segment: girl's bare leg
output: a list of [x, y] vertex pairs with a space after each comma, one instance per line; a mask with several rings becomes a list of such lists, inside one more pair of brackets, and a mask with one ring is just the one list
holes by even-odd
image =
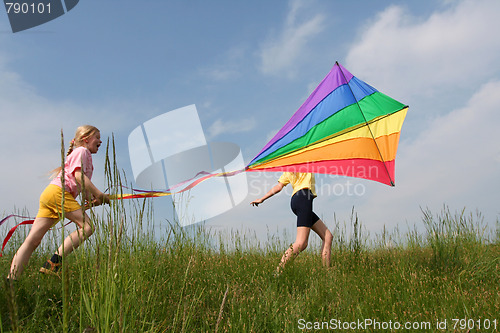
[[308, 244], [308, 240], [310, 231], [310, 228], [306, 227], [297, 227], [297, 231], [296, 240], [291, 246], [291, 247], [286, 250], [281, 259], [281, 261], [277, 268], [277, 272], [280, 273], [283, 269], [288, 261], [298, 255], [301, 251], [305, 250]]
[[42, 217], [37, 217], [35, 220], [27, 237], [14, 256], [12, 262], [10, 270], [8, 277], [10, 279], [15, 280], [21, 275], [31, 256], [33, 252], [39, 245], [43, 237], [50, 228], [56, 223], [57, 219], [48, 218]]
[[331, 248], [333, 237], [331, 233], [326, 226], [322, 220], [318, 220], [312, 227], [312, 230], [317, 233], [322, 240], [323, 241], [321, 251], [323, 265], [330, 268], [331, 254]]
[[78, 210], [66, 213], [66, 217], [73, 222], [77, 224], [79, 228], [66, 237], [62, 245], [58, 249], [55, 254], [62, 256], [63, 252], [65, 256], [71, 253], [74, 249], [78, 248], [81, 243], [86, 239], [93, 234], [94, 230], [93, 226], [90, 223], [90, 219], [86, 213], [82, 212], [82, 210]]

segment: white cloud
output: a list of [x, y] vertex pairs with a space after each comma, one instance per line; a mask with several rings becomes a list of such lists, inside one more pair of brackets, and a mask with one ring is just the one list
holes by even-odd
[[368, 82], [376, 80], [383, 88], [388, 88], [399, 96], [411, 96], [416, 94], [420, 96], [437, 97], [444, 92], [448, 93], [484, 83], [484, 78], [492, 78], [500, 72], [500, 64], [497, 60], [500, 53], [500, 39], [494, 37], [495, 32], [500, 30], [500, 21], [497, 17], [500, 13], [500, 2], [495, 0], [467, 0], [452, 3], [443, 11], [436, 12], [425, 19], [414, 17], [399, 6], [391, 6], [379, 14], [375, 21], [364, 27], [359, 39], [347, 54], [347, 65], [362, 75]]
[[280, 74], [284, 73], [290, 76], [294, 74], [294, 67], [301, 56], [305, 52], [307, 43], [323, 30], [325, 16], [321, 14], [315, 13], [306, 18], [302, 17], [305, 10], [308, 4], [306, 1], [296, 0], [290, 1], [290, 9], [281, 32], [278, 35], [271, 38], [263, 44], [259, 52], [261, 62], [260, 69], [263, 74]]

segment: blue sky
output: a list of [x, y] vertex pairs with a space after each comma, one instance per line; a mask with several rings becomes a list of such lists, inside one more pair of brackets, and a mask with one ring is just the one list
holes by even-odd
[[[367, 231], [374, 235], [386, 229], [423, 228], [421, 208], [428, 207], [437, 214], [445, 204], [453, 210], [481, 211], [488, 225], [494, 228], [498, 217], [500, 150], [496, 137], [500, 116], [500, 40], [493, 35], [500, 30], [500, 3], [495, 0], [453, 1], [220, 1], [110, 1], [82, 0], [72, 11], [51, 22], [13, 35], [5, 12], [0, 12], [0, 106], [3, 127], [0, 151], [2, 158], [0, 215], [24, 208], [36, 215], [38, 197], [47, 183], [46, 173], [58, 165], [60, 130], [64, 130], [68, 143], [78, 125], [88, 123], [99, 127], [104, 138], [115, 135], [119, 164], [132, 180], [127, 141], [130, 132], [145, 121], [174, 109], [195, 103], [208, 141], [233, 142], [240, 146], [245, 161], [249, 162], [297, 109], [338, 60], [357, 77], [410, 107], [402, 132], [396, 167], [396, 188], [362, 180], [329, 176], [317, 177], [322, 190], [315, 202], [315, 210], [332, 229], [337, 221], [348, 221], [353, 206]], [[278, 174], [253, 174], [249, 176], [249, 195], [245, 201], [230, 211], [207, 221], [213, 228], [256, 231], [259, 235], [267, 235], [267, 230], [288, 230], [294, 235], [295, 220], [289, 208], [289, 193], [283, 193], [255, 209], [247, 204], [267, 191], [278, 178]], [[94, 158], [96, 184], [104, 189], [103, 154], [101, 150]], [[157, 224], [169, 219], [168, 200], [155, 199]]]

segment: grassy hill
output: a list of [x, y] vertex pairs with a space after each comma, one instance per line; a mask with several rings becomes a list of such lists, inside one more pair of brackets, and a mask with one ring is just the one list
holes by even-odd
[[[319, 247], [313, 246], [297, 257], [280, 276], [273, 275], [283, 250], [282, 244], [268, 243], [264, 248], [243, 246], [238, 238], [214, 248], [209, 240], [217, 235], [208, 235], [201, 229], [194, 235], [187, 235], [174, 227], [162, 242], [156, 242], [151, 232], [139, 224], [136, 230], [125, 230], [126, 212], [111, 208], [107, 216], [98, 219], [98, 230], [82, 248], [66, 258], [62, 278], [39, 274], [38, 269], [56, 247], [51, 245], [37, 250], [22, 278], [13, 287], [3, 284], [0, 295], [1, 331], [40, 332], [265, 332], [333, 331], [337, 330], [367, 332], [400, 330], [426, 332], [500, 331], [500, 243], [497, 231], [486, 233], [478, 221], [462, 212], [455, 214], [446, 211], [436, 216], [424, 210], [425, 235], [410, 232], [388, 246], [387, 235], [382, 235], [370, 243], [364, 236], [356, 217], [350, 222], [355, 234], [347, 236], [338, 225], [333, 231], [334, 237], [331, 268], [322, 268]], [[0, 273], [6, 276], [13, 253], [22, 239], [14, 239], [0, 262]], [[60, 231], [54, 231], [50, 238], [61, 239]], [[135, 214], [134, 219], [147, 219], [147, 214]]]

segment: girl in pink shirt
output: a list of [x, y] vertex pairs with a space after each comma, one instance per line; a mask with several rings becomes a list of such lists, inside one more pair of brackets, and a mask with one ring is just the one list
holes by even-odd
[[13, 258], [10, 271], [7, 279], [16, 280], [21, 275], [33, 252], [39, 245], [44, 235], [55, 223], [61, 219], [63, 210], [61, 205], [63, 187], [65, 191], [64, 216], [78, 225], [78, 229], [71, 233], [50, 259], [44, 264], [40, 271], [49, 274], [57, 274], [62, 261], [62, 254], [67, 255], [75, 249], [88, 237], [93, 233], [94, 229], [89, 218], [75, 198], [82, 192], [82, 200], [97, 205], [109, 202], [109, 195], [103, 193], [91, 182], [93, 167], [91, 154], [96, 154], [101, 143], [99, 130], [93, 126], [85, 125], [78, 128], [68, 150], [64, 168], [64, 187], [61, 181], [62, 172], [61, 168], [56, 169], [57, 175], [42, 193], [40, 197], [40, 207], [29, 234]]

